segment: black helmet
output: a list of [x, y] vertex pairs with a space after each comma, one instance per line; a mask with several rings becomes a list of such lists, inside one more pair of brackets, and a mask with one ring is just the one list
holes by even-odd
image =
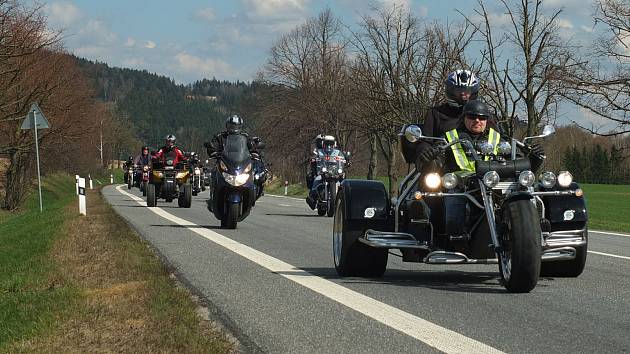
[[237, 115], [233, 115], [229, 117], [228, 117], [226, 121], [226, 130], [230, 133], [238, 133], [241, 131], [243, 124], [243, 120]]
[[489, 106], [483, 102], [479, 100], [469, 100], [464, 106], [462, 112], [463, 115], [479, 116], [490, 117], [492, 113]]
[[471, 95], [467, 100], [474, 100], [477, 98], [477, 94], [479, 90], [479, 81], [475, 75], [469, 70], [456, 70], [448, 75], [447, 79], [445, 81], [445, 88], [446, 94], [449, 104], [457, 106], [462, 106], [467, 102], [460, 97], [460, 92], [467, 92]]

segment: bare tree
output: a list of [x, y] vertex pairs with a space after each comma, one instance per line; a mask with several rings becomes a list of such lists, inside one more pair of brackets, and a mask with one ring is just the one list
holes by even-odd
[[572, 89], [564, 96], [574, 103], [608, 122], [606, 131], [602, 131], [594, 124], [587, 126], [581, 123], [581, 127], [595, 134], [607, 136], [619, 135], [630, 132], [630, 2], [622, 0], [597, 0], [594, 18], [596, 23], [603, 27], [602, 33], [594, 45], [592, 58], [591, 62], [585, 63], [579, 72], [571, 72], [566, 75], [568, 86]]
[[536, 131], [541, 122], [555, 122], [557, 110], [566, 90], [563, 75], [578, 64], [573, 49], [569, 43], [558, 36], [558, 16], [562, 13], [561, 9], [547, 15], [543, 13], [542, 0], [522, 0], [516, 1], [500, 0], [508, 20], [508, 24], [501, 28], [494, 27], [492, 19], [483, 1], [479, 0], [476, 12], [481, 21], [465, 16], [467, 22], [474, 26], [485, 45], [482, 51], [482, 75], [487, 78], [482, 96], [496, 108], [499, 121], [505, 124], [509, 134], [514, 134], [514, 126], [519, 118], [519, 114], [523, 114], [527, 122], [526, 134], [531, 135]]

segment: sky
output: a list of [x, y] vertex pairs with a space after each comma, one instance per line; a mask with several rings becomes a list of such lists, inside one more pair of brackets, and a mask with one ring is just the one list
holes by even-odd
[[[271, 0], [234, 0], [228, 1], [206, 0], [106, 0], [54, 0], [42, 3], [50, 28], [62, 31], [66, 49], [77, 56], [106, 63], [113, 66], [145, 70], [172, 78], [178, 83], [186, 84], [205, 78], [251, 81], [264, 65], [275, 40], [327, 7], [351, 29], [356, 27], [362, 15], [369, 13], [372, 6], [389, 6], [396, 4], [403, 6], [419, 17], [444, 23], [462, 21], [459, 11], [472, 17], [478, 1], [468, 0]], [[593, 9], [592, 0], [543, 0], [543, 6], [547, 12], [563, 9], [559, 18], [560, 36], [575, 43], [587, 43], [591, 41], [594, 27], [592, 16]], [[499, 0], [483, 0], [495, 24], [499, 25], [507, 23], [508, 19]], [[577, 119], [583, 122], [598, 118], [576, 109], [564, 109], [562, 120]]]
[[[63, 31], [65, 48], [78, 56], [107, 63], [111, 66], [143, 69], [173, 78], [177, 83], [188, 83], [204, 78], [251, 81], [264, 64], [274, 40], [328, 7], [349, 27], [355, 27], [362, 14], [368, 13], [372, 4], [388, 6], [394, 3], [404, 6], [418, 16], [445, 22], [461, 21], [461, 16], [456, 10], [471, 14], [477, 1], [465, 0], [431, 1], [421, 0], [244, 0], [221, 1], [183, 0], [110, 0], [106, 1], [84, 0], [57, 0], [44, 3], [44, 11], [52, 28]], [[561, 27], [571, 35], [587, 34], [592, 29], [591, 8], [582, 0], [545, 0], [544, 5], [550, 9], [564, 8], [564, 12], [560, 19]], [[486, 0], [486, 4], [495, 14], [496, 21], [506, 21], [498, 2]]]

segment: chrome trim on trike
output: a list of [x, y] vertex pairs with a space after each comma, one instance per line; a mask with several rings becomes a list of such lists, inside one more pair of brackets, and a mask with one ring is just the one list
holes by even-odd
[[457, 252], [441, 251], [433, 251], [428, 254], [423, 260], [424, 263], [433, 264], [494, 264], [498, 263], [498, 259], [474, 259], [468, 258], [465, 254]]
[[564, 247], [554, 248], [543, 250], [541, 257], [541, 262], [558, 261], [571, 260], [575, 259], [576, 255], [576, 249], [573, 247], [568, 247]]
[[358, 240], [363, 243], [376, 248], [389, 248], [412, 249], [423, 249], [428, 250], [429, 246], [424, 242], [419, 242], [412, 234], [401, 232], [384, 232], [368, 229], [365, 233], [364, 237], [360, 237]]

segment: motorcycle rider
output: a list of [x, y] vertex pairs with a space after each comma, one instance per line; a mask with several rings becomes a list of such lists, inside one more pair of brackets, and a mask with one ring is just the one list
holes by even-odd
[[317, 158], [321, 156], [329, 156], [333, 157], [340, 156], [346, 159], [345, 154], [337, 148], [337, 144], [336, 139], [332, 136], [319, 134], [315, 139], [315, 143], [316, 149], [314, 150], [315, 156], [310, 159], [310, 174], [307, 178], [307, 186], [310, 178], [311, 182], [310, 191], [306, 199], [306, 201], [310, 208], [314, 210], [316, 208], [317, 190], [318, 186], [322, 183], [322, 177], [317, 174]]
[[[443, 136], [449, 143], [457, 139], [467, 139], [475, 146], [480, 142], [486, 141], [493, 144], [496, 149], [501, 139], [500, 133], [489, 125], [489, 120], [493, 116], [489, 106], [480, 100], [470, 100], [463, 108], [461, 118], [457, 127], [444, 133]], [[443, 172], [467, 173], [476, 171], [474, 162], [470, 161], [461, 144], [453, 145], [445, 152], [445, 156], [439, 156], [439, 150], [433, 147], [427, 148], [427, 157], [431, 160], [438, 158], [443, 159]], [[446, 233], [453, 235], [467, 233], [462, 227], [468, 201], [466, 197], [452, 197], [444, 198]], [[541, 165], [544, 151], [541, 145], [533, 144], [527, 155], [534, 173]]]
[[[445, 92], [447, 101], [438, 106], [432, 107], [427, 116], [425, 117], [422, 129], [423, 135], [433, 137], [441, 137], [445, 132], [458, 127], [463, 106], [470, 100], [475, 100], [478, 94], [480, 82], [476, 76], [471, 71], [459, 69], [450, 73], [445, 81]], [[427, 142], [420, 142], [416, 147], [416, 168], [421, 169], [422, 165], [432, 159], [430, 153], [431, 144]]]
[[164, 161], [166, 153], [175, 152], [175, 158], [173, 162], [173, 166], [177, 166], [178, 163], [186, 160], [184, 153], [175, 145], [176, 141], [176, 137], [172, 134], [168, 134], [165, 138], [165, 144], [153, 157], [153, 159]]

